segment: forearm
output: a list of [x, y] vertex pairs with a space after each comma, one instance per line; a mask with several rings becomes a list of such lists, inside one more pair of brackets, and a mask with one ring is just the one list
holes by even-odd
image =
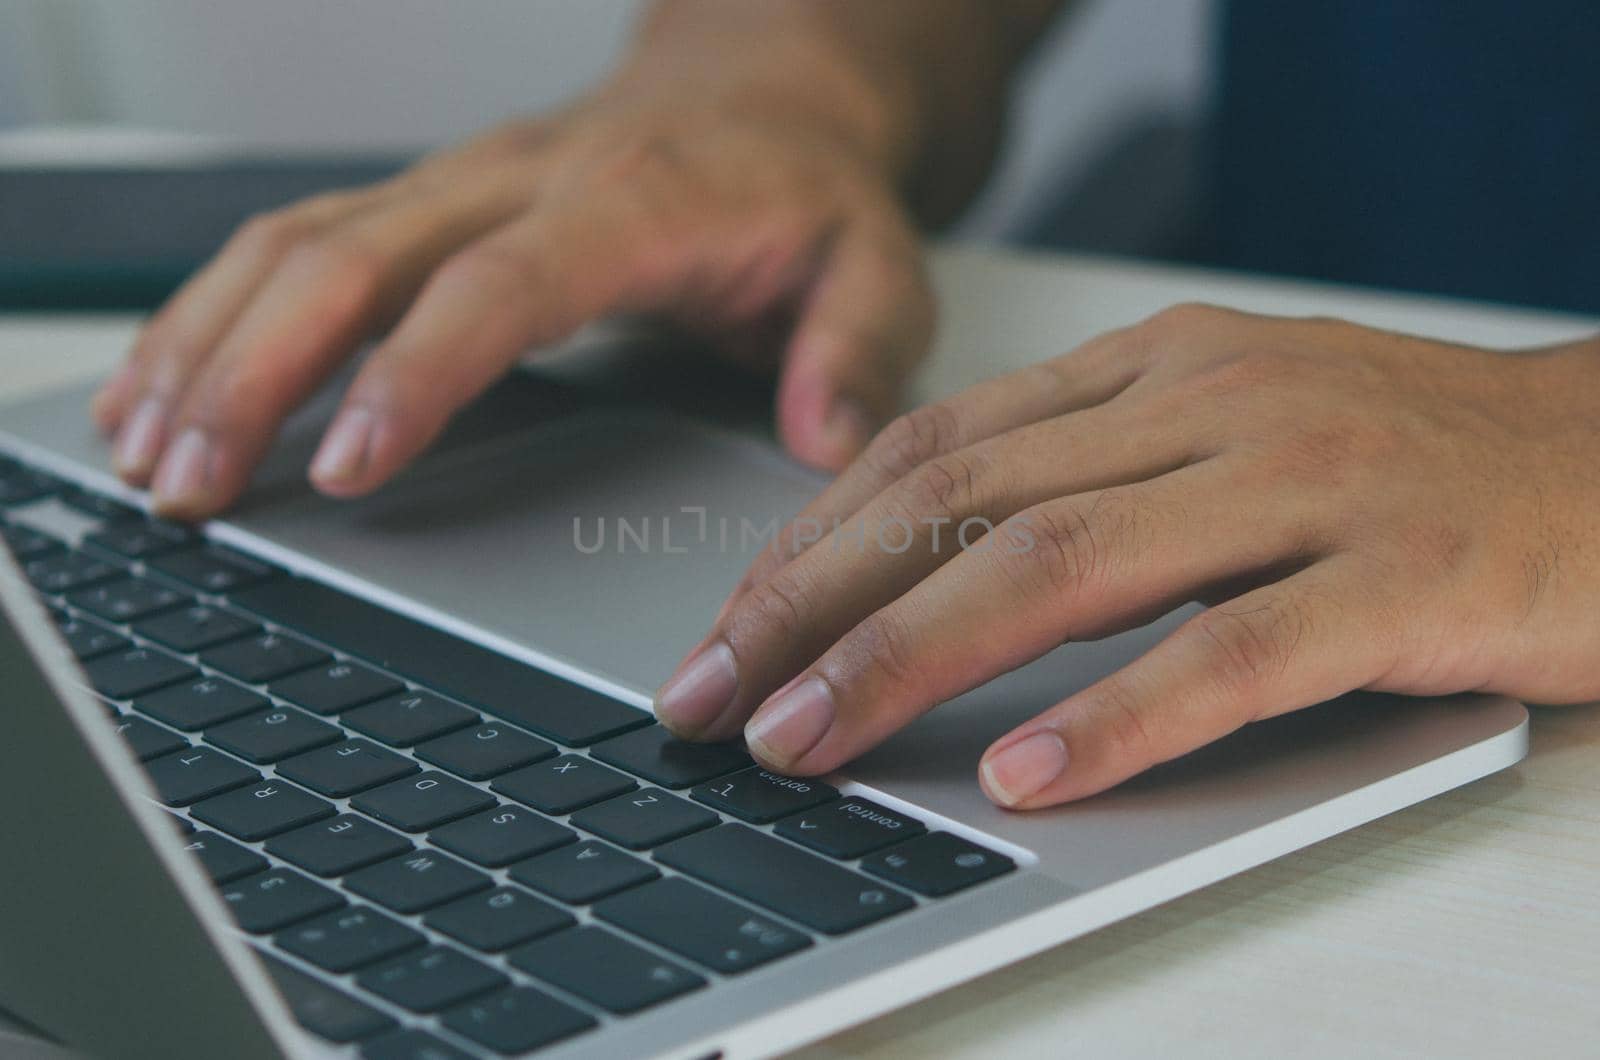
[[749, 103], [828, 125], [873, 160], [902, 189], [919, 217], [932, 224], [949, 219], [964, 205], [986, 178], [1001, 136], [1008, 85], [1020, 60], [1066, 0], [658, 0], [644, 21], [633, 51], [617, 75], [619, 85], [668, 77], [739, 95]]

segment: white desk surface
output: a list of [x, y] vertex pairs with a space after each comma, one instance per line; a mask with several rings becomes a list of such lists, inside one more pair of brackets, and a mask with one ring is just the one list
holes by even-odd
[[[856, 1058], [1127, 1056], [1303, 1057], [1596, 1055], [1600, 1050], [1600, 707], [1535, 710], [1530, 757], [1518, 767], [1340, 836], [827, 1040], [802, 1055], [809, 1059]], [[1210, 273], [1072, 257], [1021, 257], [971, 249], [943, 250], [934, 261], [945, 312], [941, 338], [916, 390], [925, 399], [1048, 354], [1177, 301], [1203, 300], [1266, 312], [1341, 315], [1361, 322], [1493, 346], [1533, 345], [1585, 334], [1593, 325], [1572, 318]], [[118, 360], [138, 322], [128, 317], [0, 317], [0, 398], [104, 372]]]

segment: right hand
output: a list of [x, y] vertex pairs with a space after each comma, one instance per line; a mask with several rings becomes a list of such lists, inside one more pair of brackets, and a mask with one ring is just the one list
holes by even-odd
[[156, 510], [182, 519], [210, 516], [238, 497], [285, 416], [367, 338], [391, 328], [353, 380], [309, 470], [324, 493], [350, 497], [375, 489], [428, 445], [456, 411], [505, 372], [525, 349], [557, 341], [592, 319], [610, 313], [656, 314], [709, 337], [734, 357], [782, 359], [776, 418], [783, 442], [798, 459], [832, 470], [845, 466], [896, 410], [900, 385], [929, 344], [934, 313], [916, 235], [881, 152], [800, 105], [775, 106], [739, 93], [674, 92], [664, 84], [605, 91], [561, 114], [508, 124], [374, 187], [322, 195], [250, 221], [149, 321], [124, 368], [98, 394], [94, 412], [103, 430], [115, 433], [114, 462], [126, 482], [151, 486]]

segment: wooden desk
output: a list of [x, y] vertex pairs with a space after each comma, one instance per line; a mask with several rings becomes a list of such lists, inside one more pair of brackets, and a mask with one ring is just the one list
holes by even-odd
[[[837, 1058], [1148, 1056], [1166, 1057], [1589, 1056], [1600, 1054], [1600, 708], [1536, 709], [1530, 757], [1518, 767], [1307, 849], [828, 1040], [802, 1054], [810, 1060]], [[966, 249], [942, 251], [934, 265], [945, 308], [941, 339], [916, 389], [922, 400], [1068, 347], [1103, 329], [1131, 322], [1175, 301], [1204, 300], [1265, 312], [1337, 314], [1371, 324], [1495, 346], [1543, 344], [1593, 331], [1591, 322], [1555, 316], [1217, 274], [1069, 257], [1028, 258]], [[130, 318], [0, 318], [0, 395], [103, 373], [118, 360], [137, 323]]]

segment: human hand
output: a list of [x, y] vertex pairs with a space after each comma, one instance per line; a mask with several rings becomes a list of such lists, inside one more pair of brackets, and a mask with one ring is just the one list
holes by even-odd
[[1600, 428], [1600, 343], [1511, 355], [1405, 337], [1331, 320], [1290, 320], [1187, 305], [898, 419], [763, 552], [696, 649], [656, 697], [659, 718], [686, 738], [726, 739], [743, 730], [754, 755], [771, 768], [802, 776], [834, 770], [936, 705], [1072, 640], [1090, 640], [1135, 626], [1194, 599], [1210, 604], [1135, 662], [998, 738], [983, 756], [978, 775], [989, 797], [1006, 807], [1038, 808], [1086, 796], [1258, 720], [1362, 689], [1429, 695], [1488, 690], [1546, 703], [1600, 698]]
[[156, 509], [184, 519], [212, 515], [240, 494], [283, 419], [368, 337], [393, 326], [354, 379], [309, 471], [315, 486], [332, 495], [359, 495], [380, 485], [431, 442], [451, 415], [503, 373], [526, 348], [556, 341], [596, 317], [613, 313], [656, 315], [703, 334], [736, 359], [783, 362], [776, 408], [779, 434], [797, 458], [832, 470], [844, 466], [895, 411], [900, 385], [930, 341], [933, 313], [916, 234], [901, 203], [889, 139], [854, 127], [865, 103], [849, 109], [827, 95], [820, 60], [815, 81], [785, 95], [718, 82], [712, 62], [700, 76], [684, 75], [693, 57], [680, 55], [628, 71], [591, 99], [562, 114], [512, 123], [375, 187], [323, 195], [251, 221], [145, 327], [127, 363], [96, 397], [95, 418], [114, 437], [115, 468], [131, 485], [151, 485]]

